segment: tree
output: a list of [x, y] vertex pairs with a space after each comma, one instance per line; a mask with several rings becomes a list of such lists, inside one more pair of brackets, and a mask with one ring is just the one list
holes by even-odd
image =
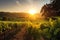
[[54, 1], [49, 4], [44, 5], [41, 10], [40, 12], [43, 14], [41, 16], [49, 17], [60, 16], [60, 0], [52, 0], [50, 1]]

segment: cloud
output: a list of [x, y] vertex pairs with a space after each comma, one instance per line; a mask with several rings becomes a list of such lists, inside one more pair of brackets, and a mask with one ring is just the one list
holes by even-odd
[[18, 6], [21, 6], [20, 2], [17, 0], [16, 3]]
[[19, 1], [16, 1], [17, 4], [19, 4]]
[[26, 5], [34, 5], [35, 3], [39, 3], [44, 0], [16, 0], [17, 5], [18, 4], [24, 5], [28, 4]]
[[28, 1], [29, 0], [17, 0], [22, 4], [26, 4]]

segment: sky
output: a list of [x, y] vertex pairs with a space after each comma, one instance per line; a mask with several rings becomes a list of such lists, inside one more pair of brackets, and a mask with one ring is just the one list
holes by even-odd
[[28, 12], [26, 11], [33, 9], [38, 11], [36, 12], [40, 12], [42, 6], [46, 4], [47, 2], [47, 4], [50, 3], [50, 0], [0, 0], [0, 11], [9, 12]]

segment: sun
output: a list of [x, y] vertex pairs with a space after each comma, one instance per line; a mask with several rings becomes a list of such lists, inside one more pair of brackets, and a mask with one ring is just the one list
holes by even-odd
[[36, 14], [36, 10], [29, 10], [29, 12], [27, 13], [34, 15], [32, 14]]

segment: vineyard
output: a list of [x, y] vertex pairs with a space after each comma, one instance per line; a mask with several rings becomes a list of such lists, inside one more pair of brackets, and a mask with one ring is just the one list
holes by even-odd
[[[17, 22], [7, 21], [0, 21], [0, 40], [10, 40], [14, 39], [14, 35], [19, 34], [17, 33], [21, 32], [21, 29], [25, 28], [24, 32], [25, 31], [24, 35], [23, 33], [22, 33], [19, 35], [23, 34], [23, 39], [22, 40], [60, 40], [60, 17], [58, 17], [58, 18], [54, 20], [55, 19], [49, 18], [51, 19], [47, 20], [42, 21], [42, 20], [38, 22], [38, 21], [33, 22], [31, 21], [19, 22], [15, 21]], [[18, 40], [17, 38], [16, 40]], [[18, 39], [20, 40], [22, 39]], [[16, 37], [17, 37], [17, 36], [16, 35]], [[21, 37], [22, 36], [20, 36], [20, 37]]]

